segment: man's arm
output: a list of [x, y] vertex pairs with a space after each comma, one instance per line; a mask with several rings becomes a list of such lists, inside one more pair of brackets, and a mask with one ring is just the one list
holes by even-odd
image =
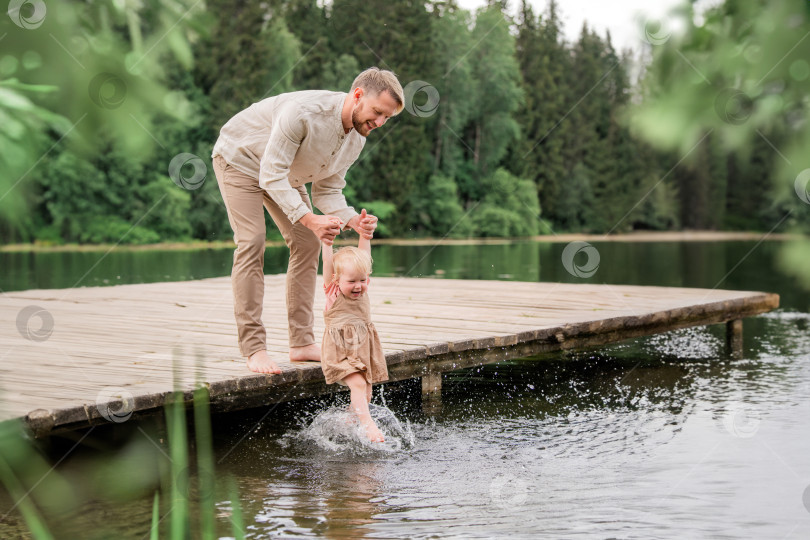
[[344, 224], [348, 223], [352, 218], [358, 215], [354, 209], [347, 204], [343, 191], [346, 185], [345, 176], [348, 173], [349, 165], [342, 170], [330, 176], [316, 181], [312, 183], [312, 197], [313, 205], [325, 214], [338, 216]]
[[279, 206], [291, 223], [295, 223], [304, 215], [310, 212], [297, 190], [292, 187], [289, 181], [290, 167], [307, 132], [305, 123], [290, 109], [279, 111], [275, 124], [272, 129], [260, 161], [259, 174], [259, 184]]
[[346, 184], [344, 177], [348, 170], [348, 166], [343, 171], [314, 183], [312, 189], [313, 204], [326, 214], [340, 217], [344, 227], [352, 228], [362, 237], [371, 240], [377, 223], [377, 217], [369, 214], [364, 213], [362, 218], [353, 208], [348, 206], [342, 191]]
[[279, 111], [279, 119], [273, 128], [260, 163], [259, 184], [279, 206], [292, 223], [300, 222], [315, 233], [322, 242], [331, 245], [335, 237], [340, 231], [339, 218], [329, 215], [315, 215], [303, 201], [299, 192], [290, 185], [289, 179], [290, 167], [306, 134], [306, 125], [292, 110]]

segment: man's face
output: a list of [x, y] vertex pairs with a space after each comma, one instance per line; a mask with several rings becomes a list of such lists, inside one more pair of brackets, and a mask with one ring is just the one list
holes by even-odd
[[398, 107], [396, 102], [389, 92], [385, 91], [377, 95], [370, 95], [365, 93], [362, 88], [357, 88], [354, 92], [355, 105], [352, 111], [352, 121], [354, 129], [361, 135], [365, 137], [374, 129], [383, 125], [388, 119], [396, 114]]

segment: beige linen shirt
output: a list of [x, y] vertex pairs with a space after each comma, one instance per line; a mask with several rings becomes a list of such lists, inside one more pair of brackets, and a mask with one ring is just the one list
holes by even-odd
[[299, 192], [306, 183], [312, 182], [312, 202], [322, 213], [338, 216], [344, 224], [358, 213], [347, 205], [342, 190], [345, 186], [345, 173], [358, 157], [365, 143], [365, 138], [353, 130], [346, 134], [340, 117], [346, 93], [312, 90], [282, 94], [259, 101], [232, 117], [222, 128], [211, 157], [220, 155], [237, 170], [257, 178], [259, 184], [279, 206], [293, 224], [309, 211]]

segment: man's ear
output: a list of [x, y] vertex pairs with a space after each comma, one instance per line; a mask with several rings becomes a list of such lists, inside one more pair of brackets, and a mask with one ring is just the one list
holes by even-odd
[[359, 87], [354, 90], [353, 95], [355, 99], [359, 99], [363, 97], [364, 95], [364, 91], [362, 87]]

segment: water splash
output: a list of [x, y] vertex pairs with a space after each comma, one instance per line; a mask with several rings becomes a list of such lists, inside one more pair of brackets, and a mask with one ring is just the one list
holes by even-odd
[[711, 333], [706, 327], [696, 327], [675, 330], [662, 334], [654, 335], [646, 338], [646, 345], [651, 355], [658, 358], [665, 357], [700, 360], [718, 357], [723, 349], [723, 342]]
[[415, 438], [409, 421], [400, 422], [391, 410], [386, 407], [373, 404], [369, 406], [371, 416], [384, 435], [385, 441], [381, 443], [370, 441], [366, 435], [365, 430], [358, 422], [354, 413], [350, 412], [346, 403], [323, 410], [312, 416], [308, 423], [298, 430], [285, 435], [283, 444], [287, 445], [291, 444], [302, 449], [325, 452], [338, 455], [363, 455], [373, 453], [393, 453], [414, 447]]

